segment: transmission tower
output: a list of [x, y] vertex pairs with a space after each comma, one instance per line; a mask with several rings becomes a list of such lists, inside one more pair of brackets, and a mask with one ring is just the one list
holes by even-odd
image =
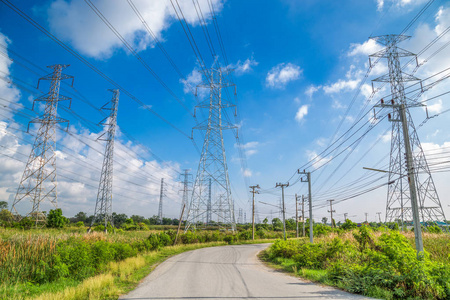
[[62, 74], [62, 71], [70, 65], [58, 65], [49, 66], [47, 67], [53, 69], [53, 73], [47, 75], [39, 79], [38, 84], [38, 88], [41, 80], [51, 80], [50, 89], [48, 93], [37, 98], [33, 104], [33, 109], [36, 101], [45, 102], [44, 114], [40, 117], [33, 119], [30, 123], [40, 124], [32, 150], [29, 157], [17, 191], [11, 210], [12, 213], [16, 218], [21, 219], [17, 209], [18, 203], [25, 199], [29, 199], [32, 203], [31, 211], [26, 215], [34, 219], [36, 226], [41, 225], [45, 222], [46, 218], [45, 213], [41, 211], [41, 203], [47, 200], [57, 209], [57, 186], [56, 163], [56, 124], [69, 122], [57, 116], [57, 112], [58, 102], [64, 100], [70, 100], [70, 98], [59, 95], [60, 84], [61, 80], [72, 79], [72, 86], [74, 77], [68, 75]]
[[182, 192], [183, 192], [181, 207], [180, 213], [181, 217], [180, 223], [183, 220], [185, 220], [184, 216], [182, 214], [184, 208], [188, 207], [189, 203], [188, 198], [188, 194], [190, 190], [189, 187], [192, 182], [190, 180], [192, 177], [191, 173], [190, 175], [188, 169], [186, 169], [184, 170], [183, 179], [183, 188]]
[[208, 109], [208, 118], [193, 128], [205, 131], [205, 137], [192, 194], [191, 202], [189, 207], [187, 221], [186, 230], [198, 223], [206, 223], [208, 216], [209, 180], [211, 180], [211, 212], [212, 218], [217, 217], [218, 223], [228, 226], [234, 231], [236, 227], [235, 223], [234, 204], [232, 199], [222, 130], [237, 128], [222, 117], [224, 113], [223, 109], [234, 107], [232, 103], [222, 98], [222, 88], [236, 86], [228, 80], [231, 70], [219, 68], [216, 60], [215, 66], [204, 73], [205, 81], [196, 87], [209, 89], [209, 97], [199, 103], [196, 108], [204, 109]]
[[119, 96], [119, 90], [116, 89], [112, 90], [113, 94], [111, 101], [103, 106], [102, 109], [106, 110], [110, 110], [110, 115], [101, 122], [100, 124], [108, 127], [107, 131], [100, 135], [96, 140], [106, 141], [106, 145], [98, 191], [94, 214], [94, 217], [88, 230], [89, 233], [92, 227], [95, 223], [103, 221], [105, 228], [105, 232], [107, 232], [108, 221], [113, 226], [112, 211], [112, 194], [113, 172], [113, 165], [114, 143], [115, 133], [117, 121], [117, 115]]
[[[404, 82], [419, 81], [419, 79], [403, 72], [400, 63], [400, 58], [416, 55], [397, 46], [398, 43], [411, 37], [403, 35], [386, 35], [372, 38], [386, 47], [370, 57], [387, 58], [388, 62], [389, 73], [374, 80], [374, 81], [390, 83], [392, 98], [387, 101], [382, 100], [381, 107], [388, 107], [393, 110], [389, 117], [392, 122], [391, 147], [389, 174], [389, 182], [394, 182], [388, 185], [388, 190], [386, 210], [386, 221], [390, 222], [399, 220], [403, 223], [412, 221], [414, 205], [409, 188], [408, 173], [408, 164], [410, 164], [409, 172], [411, 172], [417, 190], [418, 208], [421, 222], [428, 222], [445, 221], [445, 216], [425, 156], [410, 113], [409, 108], [424, 106], [419, 101], [405, 97]], [[412, 154], [409, 162], [407, 157], [408, 153]]]
[[158, 215], [160, 224], [162, 225], [163, 223], [163, 198], [165, 190], [164, 185], [164, 178], [161, 178], [160, 198], [159, 205]]

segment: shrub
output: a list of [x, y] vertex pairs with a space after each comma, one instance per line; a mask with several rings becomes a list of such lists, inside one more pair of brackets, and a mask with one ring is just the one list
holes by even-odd
[[60, 228], [64, 227], [64, 225], [68, 223], [68, 219], [62, 215], [62, 210], [58, 208], [59, 209], [50, 210], [50, 211], [47, 217], [47, 227], [52, 228]]

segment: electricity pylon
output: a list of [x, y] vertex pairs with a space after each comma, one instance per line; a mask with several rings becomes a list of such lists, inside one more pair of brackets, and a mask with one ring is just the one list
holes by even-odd
[[209, 89], [209, 97], [199, 103], [196, 108], [200, 108], [209, 109], [208, 118], [193, 128], [205, 131], [205, 137], [202, 150], [187, 217], [186, 231], [190, 226], [194, 226], [198, 223], [206, 223], [208, 212], [209, 186], [209, 180], [211, 180], [211, 204], [210, 206], [211, 218], [217, 217], [218, 223], [229, 226], [233, 231], [236, 230], [234, 208], [234, 204], [232, 199], [222, 130], [235, 128], [237, 127], [224, 120], [223, 115], [223, 109], [233, 107], [234, 105], [222, 97], [222, 88], [235, 86], [233, 82], [227, 81], [232, 70], [219, 68], [217, 61], [214, 67], [206, 71], [204, 75], [205, 79], [197, 88], [205, 88]]
[[[411, 37], [403, 35], [385, 35], [372, 38], [387, 47], [369, 56], [388, 59], [389, 73], [374, 80], [380, 82], [385, 82], [390, 84], [392, 99], [382, 101], [380, 106], [392, 108], [390, 119], [392, 121], [391, 148], [389, 172], [389, 182], [394, 182], [388, 185], [388, 190], [386, 210], [386, 222], [399, 220], [403, 223], [414, 219], [414, 198], [417, 193], [417, 207], [421, 222], [428, 222], [445, 221], [445, 216], [425, 156], [410, 113], [409, 108], [424, 106], [420, 102], [406, 97], [404, 89], [404, 82], [419, 81], [419, 79], [403, 72], [400, 63], [400, 58], [416, 55], [397, 46], [398, 43]], [[412, 195], [409, 188], [411, 184], [408, 178], [413, 178], [416, 192]]]
[[180, 214], [180, 222], [184, 220], [185, 219], [183, 215], [184, 215], [183, 211], [189, 204], [189, 196], [188, 194], [190, 190], [189, 187], [192, 183], [190, 179], [192, 178], [192, 175], [190, 174], [188, 169], [186, 169], [184, 170], [183, 179], [183, 188], [182, 192], [183, 192], [182, 196], [182, 200]]
[[119, 96], [119, 90], [117, 89], [109, 90], [113, 92], [110, 108], [107, 103], [101, 108], [105, 110], [110, 110], [110, 115], [101, 122], [102, 125], [108, 126], [108, 130], [97, 138], [99, 140], [106, 141], [106, 145], [98, 191], [94, 214], [94, 217], [88, 230], [88, 233], [90, 231], [92, 226], [97, 222], [103, 221], [105, 228], [105, 232], [107, 232], [108, 221], [113, 226], [112, 211], [112, 195], [113, 173], [113, 164], [114, 142], [117, 120], [117, 115]]
[[162, 226], [163, 223], [163, 198], [165, 190], [164, 185], [164, 178], [161, 178], [160, 196], [159, 206], [158, 215], [159, 221]]
[[57, 112], [58, 102], [64, 100], [70, 100], [70, 98], [60, 95], [59, 96], [60, 80], [72, 79], [72, 86], [74, 77], [68, 75], [62, 74], [62, 71], [70, 65], [62, 65], [58, 64], [47, 67], [53, 69], [53, 73], [47, 75], [39, 79], [38, 84], [38, 88], [41, 80], [51, 80], [50, 91], [46, 94], [36, 98], [32, 108], [37, 100], [45, 103], [44, 114], [40, 117], [33, 119], [30, 123], [39, 123], [40, 126], [23, 174], [12, 206], [11, 211], [17, 218], [21, 218], [17, 210], [17, 204], [25, 199], [29, 199], [32, 203], [32, 210], [26, 215], [34, 219], [36, 226], [43, 224], [46, 220], [46, 216], [41, 210], [41, 203], [47, 200], [57, 209], [57, 185], [56, 162], [56, 124], [69, 122], [57, 116]]

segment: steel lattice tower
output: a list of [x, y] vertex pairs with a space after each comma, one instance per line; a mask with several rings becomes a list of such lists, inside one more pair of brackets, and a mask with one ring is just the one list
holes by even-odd
[[182, 198], [181, 208], [180, 210], [181, 220], [179, 221], [185, 220], [184, 216], [182, 214], [184, 209], [189, 206], [189, 191], [190, 191], [189, 187], [192, 182], [191, 183], [190, 178], [192, 178], [192, 175], [190, 174], [188, 169], [186, 169], [184, 170], [183, 179], [183, 188], [182, 193], [183, 191]]
[[163, 223], [163, 198], [165, 190], [164, 187], [164, 178], [161, 178], [160, 198], [159, 205], [158, 215], [160, 224], [162, 225]]
[[[222, 88], [236, 86], [228, 80], [231, 70], [218, 67], [217, 61], [215, 66], [204, 73], [205, 81], [196, 87], [209, 89], [209, 97], [199, 103], [196, 108], [201, 108], [208, 109], [208, 118], [193, 128], [205, 131], [205, 137], [203, 145], [197, 173], [193, 188], [192, 196], [188, 212], [187, 219], [186, 230], [198, 223], [206, 224], [213, 219], [217, 219], [218, 225], [225, 225], [230, 227], [233, 232], [236, 228], [235, 222], [234, 205], [232, 198], [222, 130], [236, 128], [237, 127], [222, 119], [223, 108], [235, 107], [232, 103], [222, 98]], [[211, 179], [211, 201], [209, 206], [209, 183]], [[211, 217], [208, 216], [210, 210]]]
[[114, 142], [117, 120], [117, 115], [119, 96], [119, 89], [115, 89], [109, 91], [114, 92], [111, 101], [103, 106], [102, 109], [110, 111], [110, 115], [101, 122], [102, 125], [108, 126], [108, 130], [98, 137], [98, 140], [106, 141], [105, 151], [99, 185], [97, 197], [94, 214], [90, 227], [88, 232], [95, 223], [103, 221], [105, 228], [105, 232], [107, 232], [108, 221], [113, 226], [112, 211], [112, 195], [113, 173], [113, 164]]
[[403, 105], [406, 114], [407, 130], [411, 147], [413, 172], [417, 189], [418, 207], [421, 222], [445, 221], [444, 213], [418, 136], [410, 113], [409, 108], [423, 106], [420, 102], [407, 98], [404, 91], [404, 82], [419, 81], [419, 79], [403, 72], [400, 63], [400, 58], [414, 56], [414, 54], [397, 46], [398, 43], [411, 37], [402, 35], [387, 35], [372, 38], [376, 41], [387, 47], [371, 56], [372, 57], [387, 58], [388, 62], [389, 73], [378, 78], [373, 81], [390, 83], [392, 99], [383, 102], [381, 107], [391, 107], [393, 110], [390, 118], [392, 122], [391, 147], [389, 174], [389, 182], [396, 181], [388, 186], [388, 190], [386, 210], [386, 221], [391, 222], [399, 220], [403, 223], [412, 221], [413, 217], [407, 172], [405, 143], [399, 106]]
[[17, 210], [17, 204], [25, 199], [29, 199], [32, 203], [32, 210], [26, 215], [33, 218], [36, 226], [46, 221], [46, 215], [41, 211], [41, 203], [47, 200], [57, 209], [57, 185], [56, 162], [56, 124], [69, 122], [57, 116], [57, 112], [58, 102], [64, 100], [70, 100], [70, 98], [59, 95], [60, 84], [61, 80], [72, 79], [73, 85], [73, 76], [62, 74], [62, 71], [70, 65], [58, 65], [49, 66], [47, 67], [53, 69], [53, 73], [40, 78], [38, 82], [38, 88], [41, 80], [51, 80], [50, 89], [48, 93], [34, 100], [46, 103], [45, 104], [44, 114], [40, 117], [34, 119], [29, 123], [39, 123], [40, 125], [35, 141], [23, 174], [12, 206], [11, 211], [17, 218], [21, 218]]

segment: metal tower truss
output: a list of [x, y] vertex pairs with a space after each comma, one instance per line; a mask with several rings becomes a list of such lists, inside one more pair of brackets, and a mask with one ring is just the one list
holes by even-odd
[[158, 215], [159, 221], [162, 226], [163, 223], [163, 198], [166, 194], [165, 193], [166, 191], [164, 183], [164, 178], [161, 178], [160, 198], [159, 202], [159, 206]]
[[33, 110], [36, 101], [45, 102], [44, 114], [40, 117], [33, 119], [30, 123], [40, 124], [33, 147], [28, 160], [17, 191], [11, 210], [16, 219], [21, 219], [20, 215], [17, 208], [23, 204], [18, 205], [23, 199], [29, 199], [32, 204], [32, 207], [27, 216], [32, 218], [37, 226], [42, 225], [46, 219], [45, 213], [41, 211], [41, 203], [47, 200], [56, 208], [58, 207], [57, 202], [57, 185], [56, 162], [56, 124], [69, 122], [57, 116], [57, 112], [58, 102], [64, 100], [72, 100], [59, 94], [60, 84], [60, 80], [72, 79], [72, 86], [74, 77], [68, 75], [62, 74], [62, 71], [70, 65], [58, 65], [49, 66], [47, 67], [53, 69], [53, 73], [40, 78], [38, 82], [38, 88], [41, 80], [51, 80], [49, 92], [36, 99], [33, 105]]
[[208, 109], [208, 118], [193, 128], [206, 131], [197, 173], [194, 183], [192, 195], [187, 216], [187, 222], [185, 230], [189, 230], [190, 226], [203, 225], [208, 225], [217, 220], [218, 225], [230, 228], [233, 232], [236, 228], [235, 222], [234, 205], [232, 198], [222, 130], [238, 128], [221, 117], [225, 113], [223, 109], [236, 107], [235, 105], [224, 99], [221, 92], [222, 88], [235, 87], [235, 84], [228, 80], [230, 74], [232, 70], [220, 68], [216, 61], [215, 65], [204, 73], [204, 81], [196, 88], [202, 88], [209, 89], [209, 97], [199, 103], [196, 108], [204, 109]]
[[401, 107], [404, 107], [407, 124], [407, 130], [411, 147], [414, 177], [417, 189], [418, 207], [421, 222], [430, 222], [445, 221], [445, 216], [425, 156], [410, 113], [409, 108], [423, 106], [419, 101], [410, 99], [405, 96], [404, 87], [404, 82], [420, 81], [420, 79], [403, 72], [400, 63], [400, 58], [414, 56], [414, 54], [397, 46], [398, 43], [410, 37], [402, 35], [386, 35], [372, 38], [387, 47], [369, 56], [374, 57], [387, 58], [388, 62], [389, 73], [372, 81], [390, 83], [392, 99], [382, 100], [381, 107], [387, 107], [391, 109], [390, 120], [392, 121], [391, 148], [389, 172], [389, 181], [388, 190], [386, 210], [386, 222], [399, 221], [403, 223], [413, 221], [413, 216], [407, 171], [405, 141], [402, 125]]
[[92, 226], [96, 223], [102, 222], [105, 227], [105, 232], [107, 232], [108, 221], [113, 226], [112, 211], [112, 195], [113, 173], [113, 164], [114, 142], [117, 120], [117, 115], [119, 96], [119, 89], [109, 90], [113, 93], [112, 100], [103, 106], [102, 109], [111, 111], [109, 117], [105, 118], [100, 124], [108, 126], [107, 130], [96, 139], [103, 141], [106, 141], [105, 151], [99, 185], [97, 197], [94, 214], [89, 230], [90, 231]]
[[[192, 185], [192, 175], [190, 174], [188, 168], [184, 170], [183, 178], [182, 201], [180, 211], [181, 221], [185, 220], [184, 213], [185, 208], [189, 206], [189, 195], [188, 195], [191, 190], [189, 187]], [[181, 173], [180, 176], [181, 178]]]

